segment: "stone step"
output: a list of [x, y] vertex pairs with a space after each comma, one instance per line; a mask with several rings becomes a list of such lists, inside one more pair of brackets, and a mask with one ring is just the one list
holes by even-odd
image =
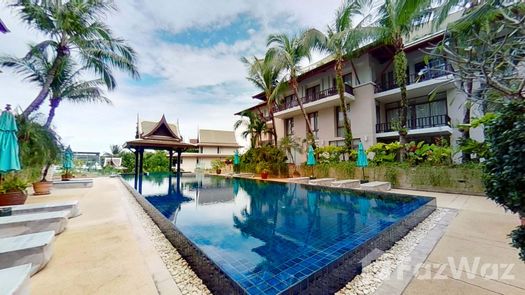
[[360, 186], [360, 180], [352, 179], [346, 179], [348, 180], [342, 180], [330, 182], [332, 187], [347, 188], [359, 188]]
[[336, 178], [322, 178], [318, 179], [314, 179], [309, 181], [309, 184], [312, 185], [328, 185], [332, 183], [332, 182], [336, 180]]
[[0, 269], [0, 294], [21, 295], [30, 295], [30, 280], [31, 264], [26, 264], [22, 265], [4, 269]]
[[287, 178], [288, 182], [297, 183], [308, 183], [310, 181], [310, 177], [294, 177], [292, 178]]
[[59, 211], [55, 212], [51, 212], [27, 214], [0, 217], [0, 238], [40, 232], [47, 231], [54, 231], [57, 235], [64, 231], [67, 226], [69, 211]]
[[79, 202], [77, 201], [68, 201], [64, 202], [55, 203], [37, 204], [32, 204], [9, 206], [1, 206], [0, 209], [10, 209], [11, 213], [10, 215], [16, 215], [36, 213], [50, 212], [63, 211], [69, 211], [68, 218], [72, 218], [80, 215]]
[[365, 183], [361, 184], [360, 187], [360, 188], [365, 190], [380, 191], [389, 191], [391, 188], [391, 184], [388, 182], [372, 181], [374, 182]]
[[47, 231], [37, 233], [15, 236], [14, 237], [0, 238], [0, 269], [31, 263], [31, 275], [35, 274], [47, 264], [51, 257], [53, 252], [52, 249], [55, 233], [54, 231]]
[[54, 181], [53, 183], [53, 187], [56, 188], [88, 188], [93, 186], [93, 179], [70, 179], [72, 180], [64, 181]]

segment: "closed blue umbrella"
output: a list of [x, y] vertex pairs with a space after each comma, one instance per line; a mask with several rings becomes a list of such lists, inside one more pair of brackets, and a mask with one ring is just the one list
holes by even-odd
[[316, 164], [315, 156], [314, 154], [314, 150], [312, 146], [310, 144], [308, 148], [307, 160], [307, 164], [308, 166], [312, 166]]
[[361, 167], [362, 168], [363, 176], [363, 181], [364, 179], [364, 167], [367, 167], [368, 165], [367, 155], [365, 151], [362, 143], [361, 142], [359, 143], [357, 159], [356, 164], [357, 167]]
[[69, 170], [73, 168], [73, 153], [69, 145], [65, 151], [64, 150], [63, 161], [63, 167], [65, 170]]
[[238, 155], [238, 150], [235, 150], [233, 163], [234, 165], [238, 165], [240, 164], [239, 153]]
[[16, 123], [14, 115], [9, 111], [10, 109], [9, 104], [0, 116], [0, 173], [5, 173], [13, 171], [17, 171], [21, 169], [19, 154], [19, 148], [17, 136], [18, 129]]

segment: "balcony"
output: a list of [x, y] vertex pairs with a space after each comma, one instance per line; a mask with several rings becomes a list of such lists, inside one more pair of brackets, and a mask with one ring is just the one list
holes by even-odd
[[[417, 74], [407, 75], [407, 86], [410, 85], [434, 79], [448, 75], [452, 71], [452, 67], [447, 64], [442, 66], [436, 66], [426, 70], [426, 72], [421, 75]], [[386, 81], [382, 81], [376, 84], [376, 93], [387, 91], [393, 89], [398, 88], [397, 84], [395, 83], [394, 79], [386, 79]]]
[[[309, 104], [310, 103], [319, 101], [325, 98], [338, 95], [337, 88], [332, 86], [331, 88], [325, 89], [318, 92], [313, 95], [306, 96], [301, 98], [303, 105]], [[287, 99], [281, 104], [275, 106], [274, 111], [275, 113], [284, 111], [299, 106], [297, 99], [293, 98], [294, 99]], [[353, 95], [353, 88], [350, 86], [345, 84], [345, 94]]]
[[[450, 119], [448, 115], [434, 115], [436, 116], [422, 117], [407, 120], [407, 126], [409, 130], [446, 126], [450, 126]], [[398, 122], [390, 122], [386, 123], [380, 123], [376, 124], [376, 133], [381, 133], [392, 132], [397, 131]]]

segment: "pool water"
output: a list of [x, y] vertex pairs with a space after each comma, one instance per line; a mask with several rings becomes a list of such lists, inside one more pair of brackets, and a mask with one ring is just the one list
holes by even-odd
[[[348, 190], [332, 190], [303, 185], [257, 181], [248, 179], [228, 179], [220, 177], [205, 177], [200, 175], [181, 178], [182, 191], [178, 194], [168, 187], [169, 179], [166, 175], [144, 176], [142, 195], [188, 239], [195, 245], [226, 274], [249, 294], [277, 294], [283, 292], [357, 247], [427, 203], [430, 199], [422, 197], [368, 195]], [[133, 185], [133, 178], [126, 177], [126, 181]]]

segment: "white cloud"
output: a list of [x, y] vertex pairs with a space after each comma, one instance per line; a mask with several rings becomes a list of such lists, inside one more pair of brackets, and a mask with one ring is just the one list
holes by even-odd
[[[336, 8], [341, 4], [340, 0], [321, 1], [309, 0], [286, 0], [246, 1], [242, 0], [220, 1], [194, 0], [189, 1], [137, 0], [117, 0], [118, 12], [106, 18], [116, 35], [127, 39], [138, 53], [140, 73], [162, 78], [158, 84], [151, 86], [135, 85], [125, 74], [117, 73], [119, 88], [107, 95], [113, 102], [113, 106], [103, 105], [83, 105], [63, 103], [58, 109], [54, 125], [65, 142], [75, 150], [106, 151], [110, 144], [122, 143], [134, 136], [136, 116], [139, 112], [142, 118], [152, 120], [158, 119], [164, 113], [170, 122], [179, 119], [182, 133], [186, 139], [195, 137], [198, 127], [205, 128], [232, 129], [233, 124], [238, 118], [233, 113], [256, 103], [250, 96], [257, 92], [245, 79], [246, 72], [244, 66], [239, 60], [241, 56], [261, 55], [265, 49], [267, 34], [279, 32], [294, 32], [311, 27], [324, 29], [332, 19]], [[256, 21], [259, 27], [248, 29], [248, 37], [232, 44], [218, 43], [210, 47], [198, 48], [187, 45], [162, 42], [156, 34], [160, 29], [175, 34], [196, 29], [212, 31], [232, 23], [239, 15], [246, 15]], [[29, 42], [36, 42], [43, 39], [38, 33], [29, 29], [10, 9], [0, 8], [0, 17], [13, 32], [0, 36], [0, 53], [24, 55]], [[10, 103], [25, 108], [38, 92], [38, 88], [25, 82], [7, 70], [0, 74], [0, 104]], [[314, 61], [320, 59], [323, 55], [314, 54]], [[48, 112], [47, 104], [40, 109], [44, 113]]]

